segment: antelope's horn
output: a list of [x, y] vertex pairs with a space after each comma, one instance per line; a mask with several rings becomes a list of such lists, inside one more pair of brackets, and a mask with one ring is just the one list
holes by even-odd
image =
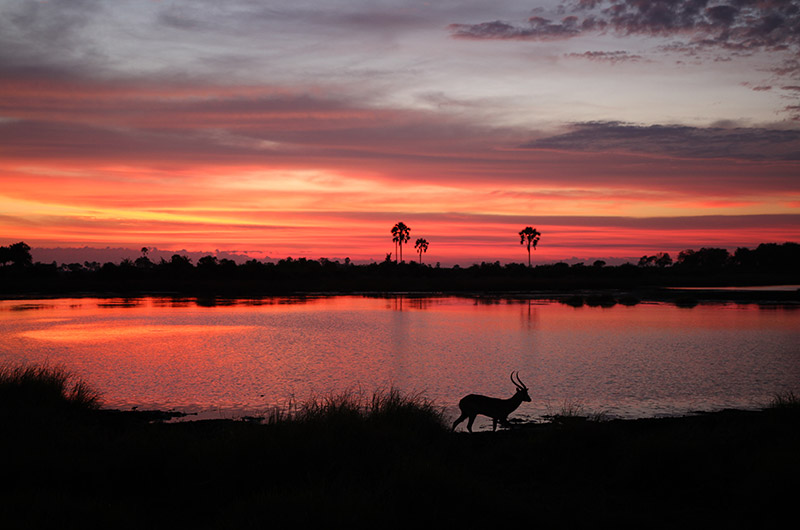
[[527, 390], [527, 386], [523, 383], [519, 377], [518, 372], [517, 370], [516, 374], [517, 380], [522, 389]]
[[517, 373], [519, 372], [513, 372], [513, 370], [510, 377], [512, 382], [518, 390], [519, 389], [523, 389], [514, 379], [514, 377], [515, 373], [519, 374]]

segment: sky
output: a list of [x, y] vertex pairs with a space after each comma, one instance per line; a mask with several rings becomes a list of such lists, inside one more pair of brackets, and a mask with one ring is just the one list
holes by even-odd
[[412, 229], [403, 257], [411, 259], [417, 237], [430, 242], [424, 261], [445, 264], [527, 260], [517, 232], [529, 225], [543, 233], [533, 262], [622, 258], [701, 247], [753, 247], [762, 242], [800, 241], [800, 0], [571, 0], [487, 1], [345, 0], [276, 2], [251, 0], [0, 0], [0, 245], [23, 241], [34, 247], [34, 259], [58, 255], [60, 261], [81, 261], [88, 248], [138, 256], [142, 247], [267, 258], [301, 257], [382, 261], [394, 249], [390, 228], [400, 220]]

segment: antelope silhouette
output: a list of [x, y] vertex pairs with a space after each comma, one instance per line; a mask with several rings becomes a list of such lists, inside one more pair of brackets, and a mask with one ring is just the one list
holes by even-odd
[[[509, 414], [516, 410], [523, 401], [527, 402], [531, 401], [527, 388], [519, 378], [518, 372], [512, 372], [510, 378], [516, 389], [515, 395], [507, 399], [496, 398], [473, 394], [468, 395], [460, 400], [459, 405], [461, 416], [453, 423], [452, 430], [454, 431], [458, 424], [468, 417], [467, 430], [472, 433], [472, 424], [479, 413], [493, 419], [493, 433], [500, 422], [502, 426], [511, 427], [507, 419]], [[516, 374], [516, 382], [514, 379]]]

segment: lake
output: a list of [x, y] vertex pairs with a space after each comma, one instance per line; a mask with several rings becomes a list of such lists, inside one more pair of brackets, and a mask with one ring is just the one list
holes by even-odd
[[422, 392], [455, 416], [458, 399], [470, 392], [509, 398], [514, 392], [508, 375], [516, 369], [529, 388], [533, 403], [524, 403], [512, 417], [535, 419], [559, 411], [566, 404], [580, 404], [588, 412], [604, 412], [610, 417], [630, 418], [672, 415], [731, 407], [752, 408], [767, 404], [775, 392], [800, 390], [800, 307], [747, 304], [703, 304], [688, 308], [662, 303], [644, 303], [633, 306], [575, 307], [551, 301], [497, 298], [378, 296], [318, 296], [219, 301], [213, 304], [193, 299], [151, 297], [128, 299], [89, 298], [0, 301], [0, 363], [41, 362], [64, 366], [102, 392], [106, 406], [118, 408], [154, 408], [202, 413], [198, 417], [233, 417], [262, 414], [272, 406], [346, 390], [367, 391], [394, 386], [406, 392]]

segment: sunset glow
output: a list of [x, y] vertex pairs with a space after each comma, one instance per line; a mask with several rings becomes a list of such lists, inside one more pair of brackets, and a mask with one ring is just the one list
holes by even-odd
[[249, 2], [49, 1], [2, 1], [0, 12], [0, 245], [25, 240], [37, 252], [54, 247], [126, 248], [134, 258], [143, 246], [200, 252], [226, 251], [262, 258], [302, 257], [382, 261], [394, 249], [389, 229], [400, 220], [431, 243], [425, 261], [444, 264], [526, 260], [516, 232], [531, 225], [543, 233], [533, 261], [622, 258], [708, 246], [729, 248], [800, 239], [800, 2], [653, 1], [607, 0], [594, 1], [424, 2]]

